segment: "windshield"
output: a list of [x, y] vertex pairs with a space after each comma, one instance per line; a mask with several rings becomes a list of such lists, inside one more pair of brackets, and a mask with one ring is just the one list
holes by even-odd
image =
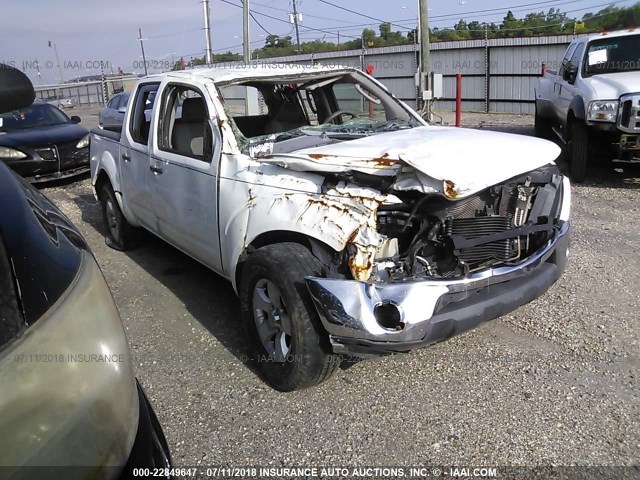
[[404, 106], [383, 89], [369, 79], [355, 72], [329, 72], [312, 77], [306, 76], [296, 81], [279, 82], [275, 80], [256, 81], [223, 87], [220, 92], [241, 148], [251, 156], [255, 157], [278, 153], [288, 153], [315, 145], [351, 140], [367, 136], [423, 125]]
[[608, 73], [640, 70], [640, 35], [633, 35], [614, 38], [605, 38], [593, 41], [589, 45], [585, 61], [585, 73], [590, 74]]
[[31, 106], [18, 110], [0, 115], [0, 131], [7, 131], [66, 124], [71, 123], [71, 120], [65, 114], [55, 107], [47, 104], [33, 104]]

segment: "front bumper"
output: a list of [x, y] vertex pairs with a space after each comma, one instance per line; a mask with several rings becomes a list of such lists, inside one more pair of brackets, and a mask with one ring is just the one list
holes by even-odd
[[40, 183], [47, 182], [69, 178], [85, 174], [91, 171], [89, 165], [61, 171], [41, 175], [37, 174], [32, 176], [27, 176], [25, 179], [31, 183]]
[[[404, 352], [420, 347], [437, 343], [475, 327], [484, 322], [506, 314], [542, 295], [565, 271], [569, 248], [570, 226], [568, 221], [562, 221], [554, 237], [534, 254], [518, 265], [495, 268], [473, 274], [461, 280], [418, 280], [399, 283], [376, 284], [347, 280], [307, 277], [306, 282], [324, 327], [328, 332], [334, 352], [364, 355]], [[401, 317], [401, 328], [393, 329], [385, 328], [379, 324], [374, 313], [377, 306], [390, 304], [396, 307]]]

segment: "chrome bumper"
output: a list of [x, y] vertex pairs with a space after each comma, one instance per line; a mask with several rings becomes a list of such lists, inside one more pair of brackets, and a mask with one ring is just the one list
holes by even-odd
[[[350, 280], [306, 277], [307, 287], [336, 353], [376, 353], [402, 351], [438, 342], [476, 326], [481, 323], [505, 314], [543, 294], [561, 275], [565, 269], [569, 244], [569, 221], [562, 221], [555, 236], [534, 254], [516, 266], [504, 266], [472, 274], [465, 278], [454, 280], [416, 280], [399, 283], [374, 284]], [[400, 317], [400, 324], [395, 328], [385, 328], [377, 321], [374, 311], [381, 305], [392, 305], [396, 307]]]

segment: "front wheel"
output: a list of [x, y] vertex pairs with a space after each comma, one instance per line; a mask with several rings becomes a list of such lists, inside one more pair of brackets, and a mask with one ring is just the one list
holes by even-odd
[[139, 242], [140, 234], [139, 230], [128, 223], [121, 210], [118, 203], [110, 183], [106, 183], [101, 186], [99, 197], [102, 209], [103, 219], [107, 228], [107, 234], [106, 241], [107, 245], [117, 250], [123, 251], [132, 248]]
[[587, 130], [584, 124], [576, 122], [571, 125], [570, 132], [570, 137], [568, 142], [569, 160], [569, 171], [571, 179], [574, 183], [579, 183], [583, 182], [586, 176], [588, 157], [588, 143], [589, 143]]
[[320, 262], [304, 246], [294, 243], [281, 243], [267, 246], [259, 249], [249, 257], [243, 268], [239, 289], [243, 321], [249, 337], [253, 361], [264, 380], [275, 389], [282, 391], [298, 390], [318, 384], [330, 377], [340, 363], [338, 357], [331, 353], [327, 335], [322, 327], [304, 280], [304, 276], [319, 276], [322, 268]]

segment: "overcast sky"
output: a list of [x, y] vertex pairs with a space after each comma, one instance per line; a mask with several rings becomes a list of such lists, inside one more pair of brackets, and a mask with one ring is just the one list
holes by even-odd
[[[93, 66], [107, 60], [115, 71], [119, 67], [128, 72], [140, 72], [141, 52], [137, 29], [142, 28], [147, 60], [159, 67], [181, 57], [202, 56], [204, 52], [204, 41], [202, 3], [197, 0], [1, 0], [3, 18], [0, 42], [3, 46], [0, 60], [22, 69], [38, 84], [36, 59], [41, 71], [41, 83], [55, 83], [60, 77], [53, 48], [48, 47], [49, 40], [57, 46], [65, 80], [99, 72]], [[565, 0], [553, 1], [529, 0], [429, 0], [431, 27], [450, 27], [460, 19], [499, 22], [510, 7], [519, 18], [529, 12], [560, 8], [571, 16], [580, 16], [587, 11], [597, 11], [607, 4], [606, 0]], [[336, 43], [339, 30], [342, 42], [357, 37], [364, 27], [376, 28], [380, 22], [335, 8], [318, 0], [301, 0], [299, 8], [305, 17], [301, 27], [301, 41], [324, 38]], [[291, 10], [291, 0], [250, 0], [251, 10], [264, 29], [251, 20], [252, 49], [263, 46], [265, 33], [296, 36], [288, 22], [287, 12]], [[213, 48], [215, 52], [227, 51], [242, 52], [242, 9], [219, 0], [211, 0]], [[375, 18], [398, 23], [392, 29], [404, 31], [401, 26], [413, 27], [411, 20], [417, 16], [418, 0], [328, 0], [334, 3]], [[614, 1], [618, 6], [632, 5], [635, 1]], [[241, 5], [241, 0], [226, 0], [231, 3]], [[308, 27], [327, 31], [312, 31]], [[280, 19], [267, 18], [264, 14]], [[488, 12], [472, 13], [492, 9]]]

